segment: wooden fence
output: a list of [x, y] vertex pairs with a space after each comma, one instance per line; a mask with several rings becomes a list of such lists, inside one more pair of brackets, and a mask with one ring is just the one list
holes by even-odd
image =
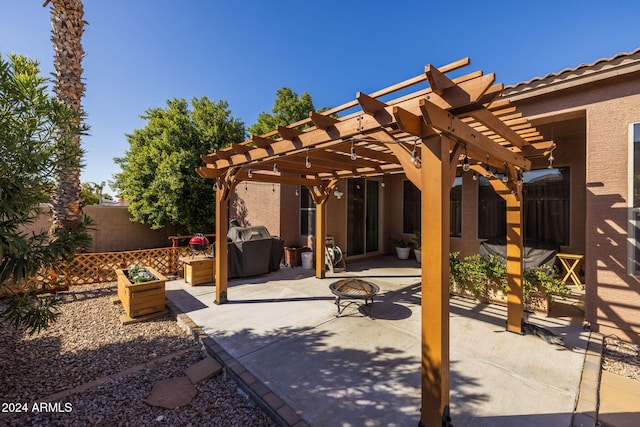
[[[182, 272], [184, 264], [181, 258], [191, 256], [192, 252], [191, 247], [170, 247], [130, 251], [77, 254], [73, 261], [64, 267], [59, 275], [49, 271], [41, 273], [12, 291], [19, 292], [29, 286], [37, 285], [44, 280], [51, 281], [60, 280], [62, 286], [51, 286], [50, 290], [60, 290], [70, 286], [117, 281], [115, 269], [126, 269], [134, 265], [151, 267], [165, 275], [175, 275]], [[213, 247], [209, 245], [206, 253], [211, 253]], [[5, 289], [1, 289], [0, 294], [4, 293]]]
[[[66, 267], [64, 272], [66, 284], [71, 286], [103, 282], [117, 281], [115, 268], [125, 269], [134, 265], [151, 267], [165, 275], [175, 275], [182, 272], [184, 263], [180, 258], [190, 256], [192, 252], [191, 247], [167, 247], [163, 248], [118, 252], [90, 253], [77, 255], [71, 264]], [[211, 254], [211, 244], [206, 251]]]

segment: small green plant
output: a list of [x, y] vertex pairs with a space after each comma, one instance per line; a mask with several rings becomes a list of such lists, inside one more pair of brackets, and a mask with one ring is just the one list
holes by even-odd
[[453, 292], [462, 290], [469, 279], [465, 262], [458, 258], [460, 252], [451, 252], [449, 255], [449, 270], [450, 268], [449, 285], [450, 291]]
[[391, 238], [390, 240], [395, 247], [397, 247], [406, 248], [411, 246], [411, 243], [407, 241], [401, 239], [397, 239]]
[[147, 269], [139, 266], [133, 266], [128, 269], [127, 275], [129, 279], [132, 283], [143, 283], [151, 281], [156, 279]]
[[541, 289], [545, 291], [553, 300], [553, 296], [565, 297], [571, 294], [571, 289], [556, 276], [552, 268], [546, 265], [544, 265], [537, 267], [531, 267], [524, 271], [523, 277], [524, 295], [525, 301], [528, 302], [531, 294]]
[[420, 231], [416, 231], [413, 237], [411, 237], [411, 240], [416, 244], [415, 249], [421, 250], [421, 233]]
[[466, 269], [467, 279], [467, 288], [470, 284], [470, 290], [476, 298], [480, 298], [486, 295], [489, 281], [486, 269], [486, 264], [481, 255], [477, 254], [468, 256], [463, 259], [464, 267]]
[[486, 277], [488, 287], [492, 285], [497, 285], [502, 292], [506, 295], [507, 289], [507, 274], [505, 261], [499, 257], [491, 254], [489, 254], [481, 257], [482, 268]]

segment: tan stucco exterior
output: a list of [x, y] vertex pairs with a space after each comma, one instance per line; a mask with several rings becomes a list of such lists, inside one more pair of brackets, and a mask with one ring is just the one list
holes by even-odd
[[638, 342], [640, 331], [640, 282], [629, 270], [629, 253], [630, 226], [629, 219], [630, 145], [629, 124], [640, 122], [640, 52], [627, 55], [620, 55], [611, 60], [553, 75], [530, 84], [531, 89], [514, 87], [512, 102], [535, 124], [548, 131], [552, 129], [556, 118], [575, 122], [584, 115], [584, 135], [572, 133], [565, 148], [562, 140], [558, 141], [557, 163], [570, 162], [572, 169], [572, 214], [571, 247], [562, 250], [585, 255], [584, 268], [586, 288], [586, 320], [590, 322], [593, 328], [605, 334], [613, 334]]

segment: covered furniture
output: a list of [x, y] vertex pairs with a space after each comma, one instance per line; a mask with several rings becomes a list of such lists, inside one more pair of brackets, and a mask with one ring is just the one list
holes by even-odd
[[229, 228], [228, 235], [228, 257], [229, 277], [243, 277], [264, 274], [269, 272], [278, 270], [283, 256], [284, 248], [284, 241], [277, 237], [272, 237], [264, 226], [239, 227], [235, 226]]
[[[527, 239], [524, 243], [523, 250], [523, 255], [524, 269], [545, 265], [553, 267], [555, 261], [555, 257], [559, 249], [558, 245], [555, 245], [540, 241]], [[492, 254], [506, 260], [506, 238], [496, 238], [481, 242], [479, 251], [482, 256]]]

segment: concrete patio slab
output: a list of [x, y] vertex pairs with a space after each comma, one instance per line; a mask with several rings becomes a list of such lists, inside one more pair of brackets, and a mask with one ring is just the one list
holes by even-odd
[[[228, 291], [229, 304], [214, 305], [215, 287], [211, 285], [192, 287], [179, 280], [167, 283], [167, 298], [206, 332], [224, 356], [233, 358], [238, 375], [247, 375], [256, 380], [257, 395], [278, 396], [278, 406], [285, 405], [311, 426], [414, 426], [419, 422], [421, 398], [420, 353], [421, 314], [420, 269], [415, 261], [399, 261], [391, 256], [348, 265], [348, 271], [326, 279], [315, 279], [311, 270], [284, 268], [277, 272], [255, 278], [231, 280]], [[450, 304], [451, 392], [451, 414], [455, 426], [512, 425], [571, 426], [589, 334], [579, 325], [563, 319], [530, 317], [529, 321], [564, 336], [567, 348], [551, 345], [539, 338], [506, 332], [506, 308], [453, 297]], [[362, 277], [380, 286], [381, 292], [375, 299], [372, 319], [354, 309], [338, 319], [329, 283], [348, 276]]]

